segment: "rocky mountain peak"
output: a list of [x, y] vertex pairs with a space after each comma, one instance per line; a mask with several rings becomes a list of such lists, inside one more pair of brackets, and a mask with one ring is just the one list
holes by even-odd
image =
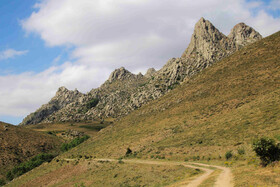
[[194, 33], [193, 33], [190, 44], [189, 45], [185, 52], [183, 53], [182, 58], [184, 58], [193, 57], [198, 55], [203, 57], [203, 58], [208, 60], [212, 58], [212, 56], [219, 47], [221, 41], [225, 41], [227, 37], [218, 30], [210, 21], [206, 20], [202, 17], [195, 25]]
[[157, 71], [153, 68], [149, 68], [146, 73], [145, 76], [146, 77], [148, 78], [153, 76], [156, 72]]
[[63, 87], [59, 87], [56, 93], [56, 95], [61, 95], [61, 94], [69, 92], [69, 91], [66, 87], [62, 86]]
[[55, 98], [54, 96], [52, 100], [60, 100], [61, 98], [63, 99], [71, 97], [72, 98], [74, 97], [84, 95], [81, 93], [76, 89], [74, 91], [70, 90], [69, 90], [65, 87], [63, 86], [59, 88], [56, 93]]
[[228, 36], [228, 38], [230, 38], [235, 43], [238, 48], [242, 47], [249, 43], [252, 43], [261, 39], [262, 39], [262, 37], [259, 32], [258, 32], [251, 27], [247, 25], [244, 23], [240, 23], [236, 25], [235, 25]]
[[210, 64], [215, 61], [217, 61], [226, 56], [241, 48], [246, 45], [258, 41], [263, 37], [259, 33], [252, 28], [243, 23], [240, 23], [234, 26], [230, 33], [228, 37], [215, 28], [211, 22], [202, 18], [196, 23], [195, 27], [194, 32], [192, 36], [191, 41], [188, 47], [183, 54], [181, 58], [187, 58], [196, 59], [196, 61], [207, 62], [206, 67]]
[[47, 104], [43, 105], [37, 110], [26, 117], [19, 125], [34, 124], [39, 123], [44, 119], [50, 115], [56, 112], [67, 105], [75, 101], [76, 101], [84, 95], [76, 89], [74, 91], [70, 90], [69, 91], [66, 87], [62, 86], [57, 90], [56, 94]]
[[116, 80], [122, 80], [133, 75], [132, 73], [127, 70], [123, 67], [122, 67], [118, 69], [115, 69], [110, 75], [108, 80], [110, 83]]

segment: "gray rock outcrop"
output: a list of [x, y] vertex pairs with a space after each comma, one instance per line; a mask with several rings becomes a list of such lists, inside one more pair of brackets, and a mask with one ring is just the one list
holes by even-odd
[[149, 68], [144, 76], [148, 78], [149, 78], [156, 74], [156, 70], [153, 68]]
[[[111, 117], [116, 118], [126, 115], [131, 111], [136, 109], [144, 105], [150, 101], [159, 98], [171, 90], [175, 87], [199, 72], [243, 47], [261, 39], [262, 37], [259, 33], [252, 28], [242, 23], [237, 24], [233, 28], [228, 36], [224, 35], [207, 20], [201, 18], [196, 24], [189, 46], [184, 52], [180, 58], [171, 58], [158, 72], [151, 67], [144, 76], [141, 74], [135, 75], [122, 67], [113, 71], [106, 82], [97, 89], [93, 89], [85, 95], [77, 91], [70, 91], [63, 87], [59, 88], [55, 96], [49, 103], [44, 105], [35, 112], [27, 116], [20, 125], [42, 123], [62, 122], [71, 121], [89, 121], [101, 118]], [[92, 101], [98, 101], [95, 107], [89, 107]]]

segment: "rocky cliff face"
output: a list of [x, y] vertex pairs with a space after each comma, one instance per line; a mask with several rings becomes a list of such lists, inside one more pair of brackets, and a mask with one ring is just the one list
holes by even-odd
[[189, 46], [185, 51], [180, 58], [171, 58], [158, 72], [151, 67], [144, 76], [141, 74], [135, 75], [122, 67], [112, 72], [108, 80], [98, 88], [91, 90], [88, 94], [83, 94], [77, 91], [70, 91], [63, 87], [59, 88], [55, 96], [49, 103], [44, 105], [35, 112], [26, 117], [21, 124], [22, 125], [41, 123], [46, 123], [72, 121], [89, 121], [98, 118], [114, 117], [115, 118], [128, 114], [129, 112], [138, 108], [150, 101], [158, 98], [171, 90], [177, 85], [218, 61], [245, 46], [261, 39], [263, 37], [256, 31], [243, 23], [238, 24], [233, 28], [228, 36], [224, 35], [207, 20], [201, 18], [196, 24]]
[[78, 90], [72, 91], [69, 90], [64, 87], [60, 87], [56, 93], [56, 94], [48, 103], [44, 105], [33, 113], [32, 113], [25, 118], [20, 125], [32, 124], [36, 124], [41, 122], [47, 117], [45, 116], [49, 116], [63, 108], [74, 101], [75, 101], [82, 97], [85, 94], [80, 93]]

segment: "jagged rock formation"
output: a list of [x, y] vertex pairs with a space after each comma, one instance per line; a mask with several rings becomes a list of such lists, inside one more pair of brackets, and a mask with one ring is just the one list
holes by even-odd
[[252, 43], [261, 39], [262, 39], [262, 36], [256, 31], [250, 27], [248, 26], [244, 23], [239, 23], [233, 28], [228, 36], [232, 41], [235, 45], [237, 49], [241, 48], [248, 44]]
[[[182, 82], [218, 61], [238, 50], [244, 46], [259, 40], [263, 37], [252, 28], [242, 23], [236, 24], [228, 36], [224, 35], [207, 20], [201, 18], [196, 24], [189, 46], [180, 58], [172, 58], [158, 72], [151, 67], [144, 76], [140, 73], [137, 75], [133, 74], [124, 68], [119, 68], [112, 72], [108, 80], [98, 88], [91, 90], [88, 94], [83, 94], [77, 91], [70, 91], [63, 87], [59, 89], [56, 95], [48, 104], [44, 105], [34, 113], [31, 114], [24, 119], [21, 125], [25, 125], [39, 123], [63, 122], [68, 121], [85, 121], [94, 120], [95, 118], [118, 117], [128, 114], [129, 112], [138, 108], [150, 101], [160, 97]], [[92, 107], [91, 102], [98, 102]]]
[[259, 33], [252, 28], [242, 23], [237, 24], [231, 31], [227, 38], [226, 36], [217, 29], [207, 20], [202, 18], [196, 23], [194, 32], [192, 36], [191, 41], [186, 51], [182, 54], [182, 58], [195, 59], [199, 63], [204, 62], [203, 66], [207, 66], [213, 62], [220, 60], [225, 57], [246, 45], [252, 43], [261, 39], [263, 37]]
[[144, 76], [148, 78], [151, 78], [154, 74], [155, 76], [156, 70], [153, 68], [149, 68]]
[[78, 90], [72, 91], [64, 87], [60, 87], [57, 92], [55, 96], [46, 104], [44, 105], [39, 109], [35, 112], [29, 115], [25, 118], [21, 124], [36, 124], [41, 122], [48, 116], [61, 109], [74, 101], [75, 101], [82, 97], [85, 94], [80, 93]]

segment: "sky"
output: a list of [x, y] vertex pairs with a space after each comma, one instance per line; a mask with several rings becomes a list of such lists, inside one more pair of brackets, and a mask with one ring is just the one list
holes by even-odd
[[280, 30], [280, 0], [149, 0], [35, 0], [0, 0], [0, 7], [0, 112], [0, 120], [13, 124], [19, 124], [24, 117], [46, 103], [53, 97], [60, 86], [64, 86], [70, 89], [77, 89], [84, 93], [100, 86], [109, 76], [114, 69], [124, 67], [134, 73], [142, 72], [144, 74], [148, 68], [153, 67], [159, 70], [171, 57], [179, 57], [188, 45], [196, 22], [202, 17], [210, 21], [222, 32], [227, 35], [233, 26], [240, 22], [244, 22], [258, 31], [265, 37]]

